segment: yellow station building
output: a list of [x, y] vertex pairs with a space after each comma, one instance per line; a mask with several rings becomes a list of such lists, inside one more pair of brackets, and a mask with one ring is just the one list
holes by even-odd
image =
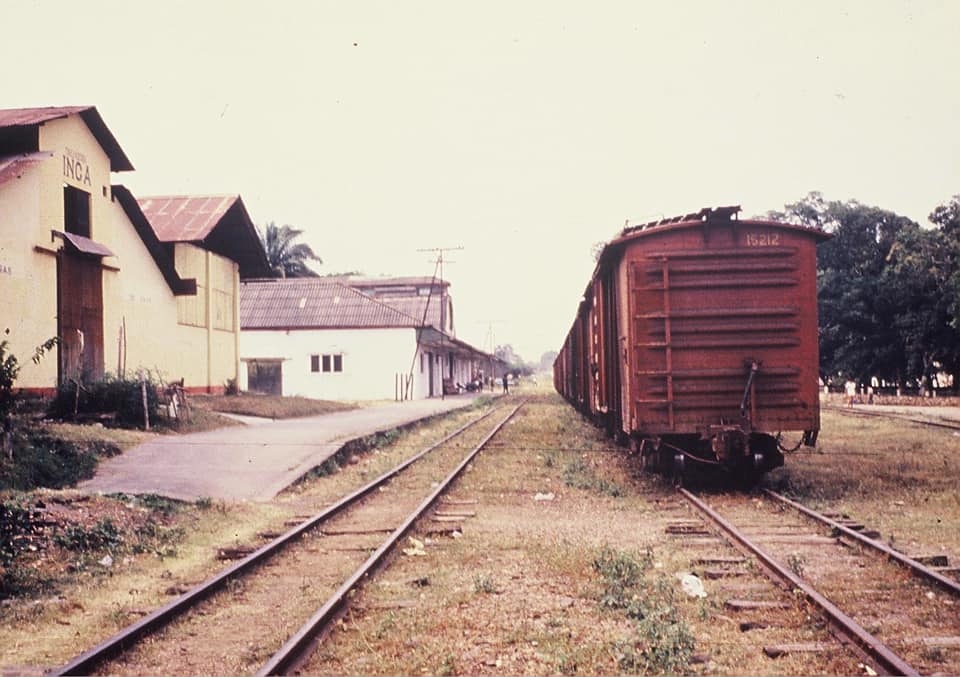
[[[182, 379], [188, 391], [217, 392], [239, 377], [239, 279], [268, 275], [267, 260], [250, 218], [239, 196], [136, 198], [124, 186], [112, 184], [112, 173], [130, 171], [134, 168], [94, 106], [68, 107], [0, 110], [0, 338], [22, 366], [15, 387], [45, 393], [75, 379], [97, 380], [109, 372], [132, 378], [142, 369], [167, 382]], [[32, 360], [36, 347], [57, 336], [60, 344], [37, 363]]]

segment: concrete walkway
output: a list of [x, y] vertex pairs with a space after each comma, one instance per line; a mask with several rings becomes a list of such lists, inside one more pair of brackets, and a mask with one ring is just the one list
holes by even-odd
[[389, 430], [420, 419], [470, 405], [476, 395], [458, 395], [440, 399], [418, 400], [370, 407], [312, 417], [271, 421], [179, 436], [160, 436], [114, 457], [101, 461], [93, 478], [78, 485], [78, 490], [90, 493], [156, 494], [189, 501], [205, 498], [239, 501], [250, 500], [257, 501], [268, 500], [325, 460], [350, 440], [376, 432]]

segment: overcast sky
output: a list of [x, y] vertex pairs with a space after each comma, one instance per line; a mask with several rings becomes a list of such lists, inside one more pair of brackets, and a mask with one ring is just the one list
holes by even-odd
[[858, 199], [926, 222], [926, 214], [960, 190], [960, 2], [570, 2], [560, 1], [222, 2], [29, 2], [4, 0], [0, 46], [0, 108], [95, 104], [137, 170], [113, 177], [139, 195], [240, 193], [255, 223], [293, 224], [323, 259], [322, 274], [359, 270], [368, 275], [433, 275], [434, 267], [423, 248], [464, 247], [446, 255], [459, 337], [481, 348], [509, 342], [528, 361], [560, 346], [593, 268], [592, 245], [614, 236], [628, 218], [633, 224], [713, 206], [741, 204], [747, 217], [780, 207], [818, 189], [829, 199]]

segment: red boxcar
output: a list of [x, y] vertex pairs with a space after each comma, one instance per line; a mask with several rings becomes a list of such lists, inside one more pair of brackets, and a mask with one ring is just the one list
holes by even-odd
[[778, 222], [737, 219], [740, 207], [724, 207], [630, 228], [604, 248], [554, 368], [555, 388], [570, 402], [622, 441], [631, 440], [648, 466], [662, 470], [694, 467], [727, 473], [751, 481], [783, 462], [780, 433], [797, 432], [807, 444], [814, 445], [819, 428], [816, 244], [829, 236], [822, 231]]

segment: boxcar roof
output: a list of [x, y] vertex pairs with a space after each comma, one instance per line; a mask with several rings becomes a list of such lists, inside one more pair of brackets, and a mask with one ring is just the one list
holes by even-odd
[[764, 225], [800, 231], [821, 239], [827, 239], [831, 235], [820, 229], [777, 221], [761, 219], [738, 219], [738, 213], [743, 210], [738, 206], [731, 206], [710, 208], [706, 207], [697, 212], [658, 220], [639, 225], [625, 227], [618, 238], [608, 244], [612, 245], [643, 236], [675, 229], [703, 226], [730, 224], [757, 225]]
[[607, 243], [598, 257], [597, 264], [585, 289], [582, 299], [586, 299], [590, 292], [590, 288], [602, 267], [626, 244], [643, 237], [681, 229], [697, 228], [735, 224], [747, 226], [754, 225], [762, 225], [800, 232], [820, 241], [828, 239], [832, 236], [822, 229], [776, 221], [760, 219], [739, 219], [738, 215], [741, 210], [739, 205], [713, 208], [706, 207], [697, 212], [666, 218], [644, 224], [625, 227], [618, 237]]

